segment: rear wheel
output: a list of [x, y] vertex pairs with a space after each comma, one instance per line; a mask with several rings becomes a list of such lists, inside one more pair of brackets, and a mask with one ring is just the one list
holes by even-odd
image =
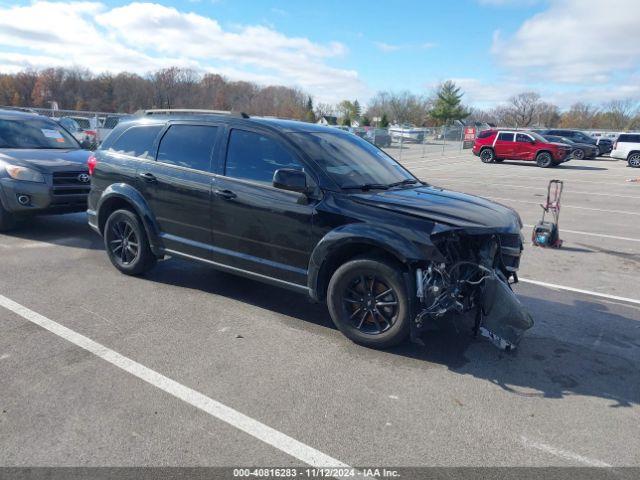
[[640, 152], [636, 152], [631, 154], [630, 154], [628, 158], [628, 165], [635, 168], [640, 168]]
[[14, 228], [16, 224], [15, 216], [6, 210], [4, 208], [0, 201], [0, 232], [8, 231]]
[[331, 278], [328, 289], [328, 306], [333, 322], [342, 333], [354, 342], [373, 348], [386, 348], [396, 345], [406, 339], [409, 333], [410, 309], [407, 290], [402, 274], [398, 269], [385, 262], [372, 259], [364, 258], [350, 261], [338, 268]]
[[553, 159], [550, 153], [546, 152], [542, 152], [537, 155], [536, 159], [536, 163], [539, 167], [544, 168], [550, 167], [553, 163]]
[[484, 148], [480, 153], [480, 158], [483, 163], [493, 163], [495, 160], [495, 155], [493, 150], [489, 148]]
[[108, 217], [104, 231], [104, 243], [109, 257], [113, 265], [123, 273], [130, 275], [141, 275], [155, 266], [157, 260], [151, 251], [145, 230], [138, 216], [129, 210], [117, 210]]

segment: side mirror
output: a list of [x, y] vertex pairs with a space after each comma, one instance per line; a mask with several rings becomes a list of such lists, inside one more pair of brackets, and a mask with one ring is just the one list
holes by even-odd
[[273, 181], [273, 186], [280, 189], [302, 193], [309, 193], [309, 188], [307, 185], [307, 177], [305, 173], [299, 170], [291, 169], [279, 169], [274, 172]]

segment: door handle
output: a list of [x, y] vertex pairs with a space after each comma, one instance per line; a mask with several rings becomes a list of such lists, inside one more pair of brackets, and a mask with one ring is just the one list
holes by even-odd
[[237, 196], [235, 193], [229, 190], [225, 189], [226, 190], [216, 190], [214, 191], [215, 195], [228, 200], [236, 198]]
[[155, 183], [157, 182], [157, 178], [152, 173], [146, 172], [145, 173], [141, 173], [140, 172], [139, 177], [146, 182], [151, 183]]

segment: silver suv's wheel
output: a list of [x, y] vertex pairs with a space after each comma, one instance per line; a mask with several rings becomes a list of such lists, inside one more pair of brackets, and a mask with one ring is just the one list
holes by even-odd
[[634, 152], [628, 156], [628, 162], [629, 166], [636, 168], [640, 168], [640, 152]]

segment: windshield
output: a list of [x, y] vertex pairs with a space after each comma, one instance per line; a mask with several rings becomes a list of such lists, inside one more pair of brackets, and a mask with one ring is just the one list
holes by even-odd
[[31, 119], [0, 119], [0, 148], [35, 149], [79, 149], [80, 147], [76, 140], [63, 128], [58, 124], [46, 119]]
[[418, 183], [417, 179], [386, 153], [357, 136], [337, 133], [324, 133], [307, 132], [293, 134], [294, 139], [311, 158], [320, 167], [342, 188], [378, 187], [382, 188], [387, 187], [407, 181], [406, 183]]
[[530, 135], [537, 141], [541, 142], [546, 143], [547, 141], [543, 136], [535, 132], [529, 131], [530, 132], [526, 132]]

